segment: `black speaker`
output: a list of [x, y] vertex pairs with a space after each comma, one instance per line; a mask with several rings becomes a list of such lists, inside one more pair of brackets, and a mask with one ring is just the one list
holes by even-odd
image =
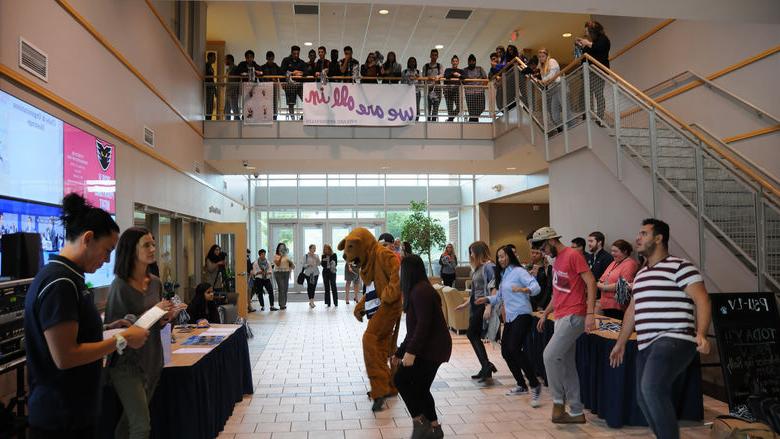
[[0, 269], [2, 276], [7, 276], [17, 279], [34, 278], [42, 266], [42, 249], [41, 236], [36, 233], [19, 233], [4, 234], [0, 243], [0, 247], [2, 250], [2, 263]]

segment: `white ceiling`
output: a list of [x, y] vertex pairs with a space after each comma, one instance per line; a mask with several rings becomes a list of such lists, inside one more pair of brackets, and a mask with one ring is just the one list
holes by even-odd
[[[258, 2], [212, 1], [208, 3], [207, 36], [208, 41], [225, 41], [227, 51], [240, 60], [245, 50], [251, 48], [262, 61], [266, 50], [274, 50], [277, 64], [289, 53], [290, 46], [299, 45], [302, 49], [301, 57], [305, 59], [309, 49], [323, 45], [329, 49], [337, 48], [341, 54], [344, 45], [352, 45], [356, 57], [362, 62], [370, 51], [378, 50], [384, 54], [392, 50], [403, 65], [409, 56], [415, 56], [420, 67], [427, 61], [430, 49], [439, 44], [445, 46], [440, 51], [440, 61], [446, 65], [454, 53], [463, 59], [473, 52], [477, 57], [478, 64], [489, 67], [489, 54], [498, 45], [509, 45], [512, 32], [517, 31], [518, 39], [513, 43], [520, 48], [536, 49], [546, 46], [556, 58], [565, 63], [571, 60], [573, 40], [561, 37], [566, 32], [580, 35], [588, 15], [465, 7], [473, 12], [467, 20], [444, 19], [450, 8], [446, 6], [414, 5], [397, 5], [382, 3], [320, 3], [319, 15], [295, 15], [292, 2]], [[389, 15], [379, 15], [381, 9], [389, 10]], [[312, 47], [305, 47], [304, 42], [312, 42]]]

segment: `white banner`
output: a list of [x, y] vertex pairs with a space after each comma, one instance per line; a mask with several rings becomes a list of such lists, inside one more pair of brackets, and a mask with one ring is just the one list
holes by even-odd
[[325, 85], [318, 83], [304, 83], [303, 98], [304, 125], [333, 126], [400, 126], [412, 124], [416, 119], [415, 86], [400, 84], [369, 84], [329, 83]]
[[247, 82], [242, 84], [243, 108], [243, 123], [248, 125], [269, 124], [273, 123], [273, 83], [269, 82], [263, 82], [259, 83], [253, 82]]

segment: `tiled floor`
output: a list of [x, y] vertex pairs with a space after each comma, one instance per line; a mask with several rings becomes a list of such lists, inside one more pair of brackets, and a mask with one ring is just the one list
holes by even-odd
[[[357, 322], [352, 315], [353, 304], [347, 306], [341, 301], [339, 308], [326, 308], [321, 302], [311, 311], [306, 303], [291, 303], [285, 312], [255, 312], [249, 319], [256, 337], [249, 341], [255, 392], [238, 404], [219, 439], [292, 439], [409, 438], [412, 423], [400, 398], [390, 398], [386, 411], [371, 413], [371, 401], [367, 400], [368, 381], [365, 375], [360, 340], [366, 324]], [[494, 387], [483, 387], [469, 378], [478, 369], [475, 356], [465, 337], [453, 334], [452, 360], [440, 368], [433, 392], [446, 437], [500, 439], [505, 438], [560, 439], [594, 437], [605, 438], [653, 438], [648, 428], [630, 427], [613, 430], [594, 415], [588, 414], [588, 423], [582, 426], [558, 427], [549, 421], [551, 403], [545, 387], [542, 408], [530, 408], [528, 396], [507, 397], [503, 395], [513, 381], [499, 351], [488, 348], [490, 357], [498, 368]], [[684, 438], [709, 438], [709, 427], [688, 422], [683, 428]], [[705, 397], [705, 419], [709, 420], [726, 411], [725, 404]]]

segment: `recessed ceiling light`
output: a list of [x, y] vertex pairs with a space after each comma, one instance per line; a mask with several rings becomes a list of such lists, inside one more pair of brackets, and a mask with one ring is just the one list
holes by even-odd
[[311, 42], [304, 42], [304, 45], [307, 46], [311, 46], [314, 44]]
[[571, 33], [567, 32], [568, 33], [564, 33], [561, 35], [565, 38], [569, 38], [573, 35]]
[[507, 167], [506, 170], [511, 171], [513, 171], [517, 169], [516, 167]]
[[383, 166], [379, 169], [386, 170], [390, 169], [390, 166]]
[[382, 9], [378, 11], [380, 15], [385, 15], [389, 14], [389, 11], [385, 9]]
[[435, 48], [438, 49], [443, 49], [444, 47], [443, 45], [439, 44], [435, 45]]

